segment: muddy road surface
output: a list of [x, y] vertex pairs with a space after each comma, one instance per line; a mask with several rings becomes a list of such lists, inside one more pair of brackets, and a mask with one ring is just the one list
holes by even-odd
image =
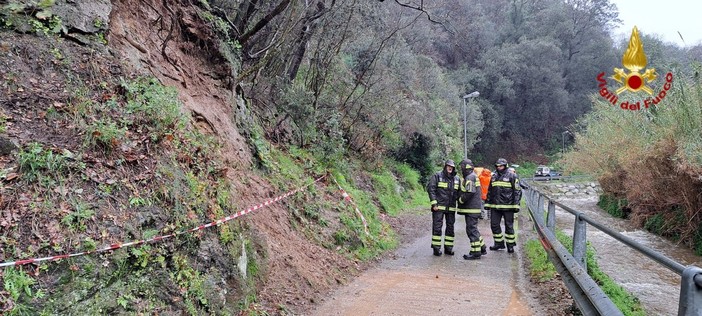
[[[431, 238], [430, 226], [431, 218], [428, 214], [426, 218], [427, 228], [426, 234], [406, 244], [396, 251], [393, 257], [382, 262], [378, 267], [368, 270], [349, 284], [330, 294], [328, 298], [311, 311], [311, 315], [502, 315], [536, 315], [538, 308], [531, 298], [524, 295], [527, 285], [521, 269], [521, 247], [517, 247], [515, 254], [508, 254], [506, 250], [490, 251], [480, 260], [467, 261], [461, 257], [469, 251], [469, 240], [466, 235], [464, 216], [457, 216], [455, 228], [456, 236], [455, 256], [433, 256], [430, 246]], [[479, 222], [479, 228], [487, 246], [494, 244], [487, 219]]]
[[[587, 230], [587, 239], [596, 250], [597, 260], [602, 270], [620, 284], [639, 298], [648, 315], [677, 315], [680, 286], [680, 276], [661, 265], [594, 228], [588, 225]], [[614, 229], [644, 245], [660, 252], [684, 265], [695, 265], [702, 268], [702, 258], [693, 254], [692, 250], [641, 229], [635, 228], [626, 220], [615, 218], [597, 207], [598, 196], [586, 196], [588, 197], [564, 198], [559, 199], [563, 204], [585, 213], [591, 218]], [[557, 207], [556, 212], [557, 226], [572, 237], [574, 221], [574, 216]]]

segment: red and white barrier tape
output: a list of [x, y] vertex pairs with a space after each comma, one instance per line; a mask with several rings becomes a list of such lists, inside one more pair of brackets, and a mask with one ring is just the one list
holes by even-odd
[[49, 262], [67, 258], [75, 257], [97, 253], [105, 252], [122, 248], [155, 242], [174, 237], [180, 235], [194, 232], [225, 223], [233, 219], [270, 205], [301, 191], [311, 185], [322, 180], [326, 175], [316, 178], [315, 181], [272, 199], [244, 210], [215, 221], [186, 230], [179, 231], [166, 235], [158, 236], [148, 239], [135, 241], [124, 243], [117, 243], [97, 250], [61, 255], [39, 258], [28, 259], [9, 262], [4, 262], [0, 263], [0, 268], [5, 267], [23, 265], [33, 263], [37, 263], [46, 261]]
[[337, 185], [345, 200], [349, 202], [354, 206], [356, 214], [361, 218], [364, 227], [365, 235], [369, 235], [368, 227], [367, 222], [363, 215], [360, 211], [357, 205], [352, 199], [350, 195], [342, 188], [336, 180], [336, 179], [332, 178], [336, 185]]

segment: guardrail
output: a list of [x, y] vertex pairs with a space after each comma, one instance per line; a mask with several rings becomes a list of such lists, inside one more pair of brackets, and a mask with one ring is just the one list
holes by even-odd
[[523, 178], [519, 180], [524, 181], [543, 181], [560, 180], [564, 180], [585, 179], [595, 179], [591, 176], [587, 175], [573, 175], [571, 176], [551, 176], [533, 177]]
[[[681, 286], [678, 312], [679, 316], [702, 315], [702, 269], [695, 266], [685, 266], [652, 249], [645, 246], [590, 218], [585, 214], [565, 205], [530, 186], [525, 192], [526, 203], [542, 244], [547, 253], [549, 258], [562, 278], [579, 308], [584, 315], [622, 315], [622, 313], [612, 302], [587, 273], [586, 256], [586, 233], [588, 224], [630, 247], [681, 276]], [[575, 216], [575, 220], [573, 236], [573, 251], [572, 255], [556, 238], [555, 233], [556, 224], [555, 209], [556, 205]], [[546, 202], [548, 207], [543, 209]]]

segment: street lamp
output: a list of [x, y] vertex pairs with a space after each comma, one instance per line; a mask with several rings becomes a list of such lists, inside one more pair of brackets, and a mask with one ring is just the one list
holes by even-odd
[[570, 131], [567, 131], [567, 130], [562, 133], [562, 153], [564, 156], [565, 150], [565, 136], [566, 134], [570, 134], [572, 137], [572, 133], [568, 132]]
[[464, 143], [464, 158], [467, 158], [467, 110], [466, 99], [470, 98], [474, 98], [479, 96], [479, 92], [478, 91], [474, 91], [474, 92], [467, 94], [462, 97], [463, 99], [463, 111]]

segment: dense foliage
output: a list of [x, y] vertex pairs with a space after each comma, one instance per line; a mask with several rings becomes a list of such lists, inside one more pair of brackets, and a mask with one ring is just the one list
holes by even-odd
[[467, 101], [469, 157], [482, 162], [490, 162], [498, 156], [517, 157], [543, 161], [548, 151], [558, 151], [563, 128], [590, 109], [588, 95], [594, 91], [594, 78], [603, 69], [611, 69], [618, 62], [608, 30], [617, 20], [617, 9], [607, 0], [548, 0], [544, 1], [500, 0], [443, 1], [425, 5], [419, 2], [385, 2], [321, 0], [304, 2], [278, 0], [264, 4], [257, 1], [240, 2], [210, 1], [207, 7], [222, 20], [229, 38], [236, 39], [243, 61], [239, 83], [246, 96], [260, 112], [269, 138], [280, 143], [312, 148], [328, 157], [339, 157], [349, 153], [376, 163], [389, 153], [427, 174], [430, 167], [447, 157], [460, 158], [463, 147], [462, 95], [478, 90], [481, 96]]

